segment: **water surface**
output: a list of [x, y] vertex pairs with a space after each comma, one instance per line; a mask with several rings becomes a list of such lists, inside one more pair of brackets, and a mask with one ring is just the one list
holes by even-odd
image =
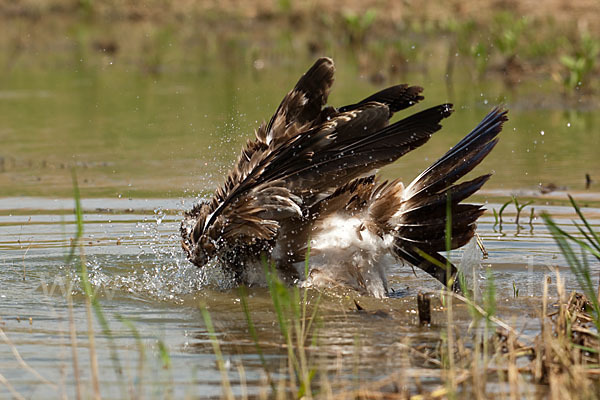
[[[126, 397], [137, 391], [147, 397], [220, 396], [221, 378], [200, 310], [204, 304], [211, 311], [235, 393], [266, 391], [264, 369], [249, 334], [237, 290], [222, 290], [221, 275], [212, 268], [197, 269], [185, 260], [179, 246], [178, 227], [182, 212], [214, 189], [260, 121], [266, 119], [311, 60], [291, 66], [258, 70], [250, 66], [217, 63], [204, 69], [154, 76], [117, 65], [100, 70], [83, 65], [43, 72], [13, 70], [0, 81], [0, 324], [12, 344], [0, 339], [0, 373], [15, 390], [30, 398], [74, 396], [75, 384], [66, 292], [72, 292], [82, 387], [88, 395], [91, 391], [86, 310], [74, 263], [66, 264], [75, 232], [71, 171], [75, 169], [82, 194], [84, 213], [83, 254], [76, 252], [76, 261], [84, 258], [111, 332], [94, 322], [94, 333], [103, 393], [106, 397]], [[568, 232], [575, 232], [570, 220], [576, 216], [566, 203], [566, 192], [574, 194], [596, 230], [600, 227], [600, 193], [597, 182], [585, 190], [585, 173], [600, 182], [600, 137], [594, 127], [600, 126], [598, 112], [569, 110], [560, 102], [536, 106], [535, 99], [548, 90], [542, 85], [510, 91], [495, 82], [447, 86], [442, 75], [413, 73], [405, 81], [425, 86], [426, 99], [416, 110], [450, 100], [457, 110], [428, 144], [380, 172], [385, 177], [401, 177], [408, 182], [471, 129], [494, 104], [505, 103], [511, 112], [499, 145], [476, 171], [494, 171], [494, 177], [475, 198], [496, 209], [513, 195], [534, 201], [534, 220], [529, 219], [530, 206], [526, 207], [517, 229], [513, 205], [506, 210], [503, 228], [497, 227], [490, 211], [481, 218], [477, 229], [489, 254], [481, 270], [490, 269], [497, 289], [500, 316], [532, 336], [537, 331], [542, 281], [552, 274], [551, 294], [556, 281], [552, 273], [557, 268], [570, 291], [578, 286], [538, 214], [549, 211]], [[326, 296], [321, 300], [317, 347], [312, 351], [324, 371], [340, 387], [385, 377], [386, 372], [406, 367], [405, 344], [436, 344], [447, 320], [437, 302], [432, 327], [418, 326], [415, 296], [420, 291], [438, 292], [439, 286], [424, 274], [399, 264], [391, 273], [392, 299], [357, 299], [367, 310], [385, 313], [357, 313], [352, 296]], [[266, 289], [251, 288], [249, 302], [270, 371], [281, 371], [287, 353], [277, 329], [275, 315]], [[362, 78], [353, 64], [340, 61], [331, 104], [353, 103], [379, 88]], [[466, 329], [470, 320], [466, 307], [458, 304], [456, 325]], [[51, 384], [46, 384], [19, 363], [13, 349]], [[427, 376], [420, 368], [434, 368], [418, 358], [409, 358], [415, 373]], [[542, 196], [538, 184], [555, 184], [559, 190]], [[434, 373], [422, 382], [432, 386], [440, 382]], [[455, 250], [452, 259], [459, 263], [464, 252]], [[167, 349], [170, 366], [161, 354], [161, 346]], [[9, 386], [0, 386], [2, 397], [9, 394]], [[595, 275], [600, 271], [599, 265], [591, 265]]]

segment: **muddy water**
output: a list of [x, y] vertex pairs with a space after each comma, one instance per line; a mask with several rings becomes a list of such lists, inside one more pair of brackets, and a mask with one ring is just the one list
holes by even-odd
[[[75, 232], [71, 172], [75, 168], [83, 196], [84, 224], [83, 252], [75, 255], [86, 263], [109, 329], [94, 321], [94, 334], [102, 394], [109, 397], [219, 396], [222, 381], [200, 310], [203, 303], [210, 309], [235, 394], [267, 390], [263, 365], [250, 337], [237, 290], [223, 290], [222, 278], [214, 268], [197, 269], [185, 261], [179, 248], [178, 225], [182, 211], [214, 188], [259, 120], [268, 118], [282, 96], [282, 88], [290, 87], [305, 66], [264, 71], [221, 65], [200, 73], [155, 77], [132, 72], [124, 68], [35, 73], [15, 72], [0, 85], [0, 326], [8, 339], [0, 339], [1, 398], [13, 390], [31, 398], [75, 396], [77, 379], [74, 373], [67, 293], [73, 293], [73, 316], [76, 329], [80, 384], [86, 394], [92, 393], [86, 309], [74, 264], [65, 264]], [[514, 206], [507, 207], [502, 228], [495, 226], [491, 211], [481, 218], [478, 231], [489, 254], [479, 275], [488, 267], [497, 289], [498, 314], [528, 334], [536, 332], [542, 283], [546, 275], [552, 275], [551, 292], [556, 281], [552, 271], [556, 267], [572, 290], [578, 285], [538, 216], [543, 211], [550, 212], [567, 231], [576, 232], [571, 222], [575, 215], [565, 202], [567, 190], [579, 199], [594, 228], [600, 229], [600, 190], [597, 182], [585, 191], [585, 172], [600, 182], [600, 138], [595, 129], [600, 117], [591, 111], [567, 111], [561, 102], [536, 108], [534, 101], [546, 88], [535, 88], [529, 92], [505, 92], [501, 85], [464, 86], [463, 91], [449, 90], [440, 77], [416, 75], [406, 79], [426, 86], [426, 106], [450, 100], [458, 106], [455, 114], [427, 145], [382, 171], [383, 176], [411, 179], [469, 130], [494, 103], [505, 102], [512, 111], [500, 143], [478, 171], [495, 170], [495, 175], [477, 199], [496, 209], [512, 195], [534, 200], [534, 220], [529, 220], [530, 206], [525, 208], [517, 229]], [[387, 300], [358, 299], [367, 310], [380, 313], [356, 312], [352, 295], [326, 296], [321, 299], [317, 349], [312, 352], [321, 371], [326, 371], [333, 386], [350, 386], [380, 378], [400, 368], [421, 376], [425, 386], [440, 383], [432, 365], [407, 354], [402, 343], [435, 345], [446, 324], [444, 312], [434, 300], [433, 325], [424, 329], [417, 324], [415, 297], [418, 291], [437, 291], [439, 286], [425, 275], [400, 264], [390, 273], [394, 296]], [[250, 306], [269, 371], [281, 372], [287, 352], [277, 331], [276, 318], [266, 289], [250, 289]], [[353, 102], [377, 88], [359, 77], [355, 67], [338, 63], [338, 81], [331, 103]], [[465, 329], [470, 320], [466, 308], [458, 304], [456, 323]], [[542, 196], [538, 184], [555, 184], [559, 190]], [[16, 351], [46, 382], [26, 368], [15, 355]], [[459, 264], [464, 251], [455, 251], [451, 257]], [[484, 287], [491, 279], [481, 279]]]

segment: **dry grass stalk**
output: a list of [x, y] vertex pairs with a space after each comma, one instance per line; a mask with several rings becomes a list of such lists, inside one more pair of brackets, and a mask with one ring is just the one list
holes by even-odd
[[[85, 299], [85, 303], [87, 326], [90, 360], [90, 365], [92, 382], [93, 394], [95, 400], [101, 400], [97, 355], [95, 343], [95, 337], [93, 325], [92, 306], [92, 300], [89, 294], [86, 292]], [[81, 265], [85, 266], [85, 256], [83, 252], [83, 247], [80, 248]]]
[[25, 400], [25, 397], [24, 397], [18, 392], [16, 390], [8, 380], [1, 374], [0, 375], [0, 383], [4, 385], [15, 399], [18, 400]]
[[25, 361], [21, 356], [15, 345], [12, 342], [0, 327], [0, 336], [3, 340], [10, 348], [15, 358], [21, 367], [25, 370], [29, 372], [46, 385], [51, 386], [55, 390], [59, 389], [57, 385], [49, 381], [40, 374], [28, 364]]

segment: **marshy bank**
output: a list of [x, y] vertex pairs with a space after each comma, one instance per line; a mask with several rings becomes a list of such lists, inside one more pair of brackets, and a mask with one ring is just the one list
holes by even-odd
[[[345, 2], [343, 7], [332, 1], [299, 2], [280, 0], [206, 2], [147, 1], [142, 3], [130, 2], [53, 0], [49, 1], [0, 1], [0, 14], [4, 27], [0, 44], [3, 68], [104, 69], [119, 65], [133, 71], [157, 75], [181, 72], [202, 73], [218, 56], [235, 65], [251, 65], [258, 70], [284, 67], [325, 54], [333, 56], [349, 55], [361, 74], [376, 84], [400, 79], [410, 72], [429, 74], [443, 73], [448, 84], [453, 84], [456, 74], [477, 81], [487, 78], [500, 79], [510, 88], [552, 81], [556, 86], [552, 92], [575, 98], [573, 105], [599, 90], [595, 78], [599, 75], [600, 29], [595, 22], [600, 18], [600, 7], [596, 2], [583, 0], [570, 2], [550, 1], [539, 7], [537, 2], [528, 0], [483, 3], [475, 1], [436, 1], [417, 6], [402, 2], [356, 1]], [[552, 104], [561, 101], [553, 96], [547, 100]], [[52, 57], [37, 57], [41, 53]]]
[[[432, 2], [417, 6], [350, 1], [340, 10], [334, 2], [154, 2], [0, 1], [0, 213], [0, 396], [63, 397], [147, 398], [220, 397], [230, 392], [239, 397], [264, 395], [360, 398], [520, 397], [597, 398], [598, 347], [593, 296], [587, 287], [588, 306], [570, 291], [586, 289], [572, 268], [573, 257], [561, 249], [541, 216], [545, 211], [567, 233], [582, 240], [600, 230], [598, 78], [599, 6], [596, 2], [513, 2], [482, 7], [479, 2]], [[467, 132], [493, 105], [504, 102], [512, 114], [498, 145], [477, 171], [495, 174], [477, 198], [488, 210], [477, 226], [488, 256], [484, 259], [475, 246], [451, 253], [453, 262], [474, 266], [480, 291], [465, 300], [445, 293], [427, 276], [399, 264], [392, 274], [393, 297], [381, 301], [345, 293], [322, 294], [278, 287], [223, 290], [223, 279], [212, 266], [199, 269], [186, 262], [180, 248], [178, 226], [183, 210], [215, 189], [257, 124], [270, 115], [288, 89], [319, 54], [335, 57], [337, 68], [335, 90], [330, 100], [334, 106], [359, 99], [390, 83], [407, 82], [425, 87], [423, 108], [450, 100], [458, 109], [427, 145], [381, 171], [382, 176], [409, 181]], [[421, 325], [416, 309], [419, 291], [430, 297], [431, 324]], [[589, 249], [586, 266], [595, 291], [600, 267]], [[74, 213], [73, 169], [81, 195], [81, 213]], [[590, 233], [566, 196], [572, 193], [591, 228]], [[583, 258], [579, 244], [571, 242], [577, 260]]]

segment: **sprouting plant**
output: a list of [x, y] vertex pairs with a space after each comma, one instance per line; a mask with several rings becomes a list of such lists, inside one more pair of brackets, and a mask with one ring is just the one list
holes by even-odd
[[515, 282], [513, 281], [512, 285], [513, 289], [513, 295], [516, 299], [519, 295], [519, 289], [517, 287]]
[[502, 224], [503, 222], [502, 215], [507, 206], [513, 202], [512, 198], [511, 200], [506, 201], [500, 208], [498, 212], [494, 209], [493, 208], [493, 212], [495, 220], [494, 229], [498, 224], [501, 232], [502, 228]]
[[531, 227], [533, 230], [533, 221], [535, 217], [535, 209], [536, 208], [532, 207], [530, 212], [529, 221], [528, 223]]
[[510, 12], [501, 12], [495, 15], [492, 31], [494, 43], [495, 46], [503, 56], [506, 62], [508, 62], [516, 56], [519, 43], [523, 32], [528, 24], [528, 19], [524, 17], [518, 17]]
[[[235, 398], [232, 391], [227, 372], [224, 359], [220, 347], [219, 342], [216, 336], [214, 328], [210, 314], [206, 308], [202, 306], [201, 311], [205, 325], [208, 332], [221, 376], [221, 380], [224, 398], [231, 399]], [[163, 347], [159, 341], [159, 349], [164, 365], [170, 365], [170, 360], [166, 351], [163, 344]]]
[[285, 13], [289, 13], [292, 9], [292, 0], [278, 0], [278, 2], [277, 3], [280, 10]]
[[519, 203], [517, 197], [515, 196], [512, 198], [516, 208], [516, 213], [515, 224], [517, 225], [517, 229], [519, 227], [519, 223], [520, 215], [521, 211], [528, 205], [532, 204], [534, 202], [531, 200], [526, 202], [522, 204]]
[[252, 320], [248, 303], [246, 289], [242, 285], [239, 290], [241, 302], [244, 314], [245, 315], [249, 333], [252, 338], [264, 371], [265, 371], [267, 379], [272, 390], [275, 394], [277, 389], [269, 371], [265, 357], [259, 342], [258, 334], [256, 330], [255, 326]]
[[583, 32], [580, 37], [579, 43], [573, 46], [572, 54], [564, 55], [559, 59], [567, 71], [562, 83], [566, 89], [571, 91], [588, 84], [590, 75], [596, 66], [598, 56], [600, 53], [600, 40], [591, 36], [588, 32]]
[[567, 69], [567, 74], [563, 80], [563, 84], [565, 88], [572, 91], [581, 85], [586, 75], [586, 70], [585, 59], [582, 57], [574, 55], [563, 55], [560, 59], [561, 64]]
[[163, 368], [167, 369], [171, 367], [171, 360], [167, 345], [165, 343], [163, 340], [158, 340], [157, 343], [160, 358], [163, 365]]
[[470, 49], [470, 54], [475, 61], [476, 70], [479, 78], [482, 78], [485, 73], [487, 69], [489, 58], [489, 51], [487, 46], [482, 42], [478, 42], [472, 45]]
[[[474, 48], [477, 46], [474, 43], [474, 37], [477, 30], [477, 26], [475, 20], [471, 19], [464, 21], [459, 21], [450, 17], [449, 19], [445, 24], [445, 28], [454, 35], [449, 49], [446, 67], [446, 79], [451, 81], [457, 57], [459, 54], [469, 58], [474, 58], [476, 66], [478, 72], [478, 76], [481, 76], [480, 69], [482, 66], [479, 58], [475, 58]], [[487, 61], [487, 48], [486, 51], [486, 56], [482, 58]]]
[[[569, 196], [570, 202], [580, 219], [580, 222], [572, 221], [584, 239], [576, 237], [565, 231], [546, 213], [541, 214], [543, 219], [550, 232], [558, 245], [561, 252], [565, 258], [586, 296], [591, 303], [594, 310], [594, 321], [598, 329], [600, 329], [600, 302], [592, 278], [587, 255], [591, 254], [600, 262], [600, 234], [594, 230], [581, 211], [578, 205], [570, 194]], [[579, 254], [573, 249], [572, 245], [579, 247], [581, 253]]]
[[367, 31], [375, 21], [377, 16], [377, 11], [373, 9], [369, 9], [363, 14], [359, 14], [353, 11], [346, 10], [342, 14], [345, 29], [348, 32], [351, 44], [357, 44], [363, 42]]

